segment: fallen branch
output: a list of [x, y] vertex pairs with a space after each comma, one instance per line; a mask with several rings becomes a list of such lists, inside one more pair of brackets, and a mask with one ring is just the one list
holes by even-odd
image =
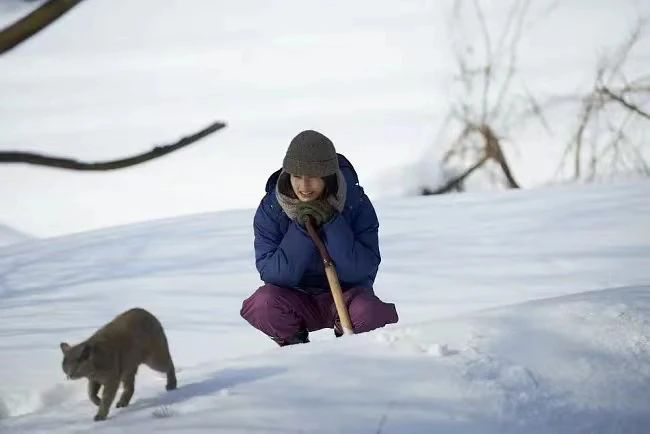
[[434, 190], [432, 190], [426, 187], [421, 190], [421, 195], [435, 195], [448, 193], [448, 192], [459, 189], [462, 185], [463, 181], [471, 174], [485, 163], [489, 158], [486, 154], [477, 162], [469, 168], [462, 174], [456, 177], [448, 182], [444, 185]]
[[49, 0], [24, 17], [18, 20], [9, 26], [0, 31], [0, 55], [8, 51], [40, 31], [78, 4], [82, 0]]
[[209, 126], [189, 136], [183, 138], [177, 142], [169, 145], [157, 146], [149, 152], [122, 159], [103, 162], [81, 162], [71, 159], [48, 156], [40, 154], [25, 152], [14, 152], [12, 151], [0, 152], [0, 163], [22, 163], [52, 167], [64, 169], [84, 171], [104, 171], [120, 169], [139, 164], [165, 155], [175, 151], [199, 140], [214, 132], [223, 128], [227, 125], [222, 122], [215, 122]]

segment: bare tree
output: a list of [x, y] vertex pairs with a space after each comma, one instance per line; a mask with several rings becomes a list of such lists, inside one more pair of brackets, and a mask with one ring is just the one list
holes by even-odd
[[648, 151], [647, 137], [640, 136], [639, 132], [647, 132], [650, 125], [650, 74], [636, 74], [631, 77], [626, 73], [625, 68], [647, 25], [647, 20], [641, 20], [623, 43], [610, 54], [604, 55], [600, 58], [591, 90], [581, 99], [581, 107], [575, 130], [566, 146], [558, 172], [567, 166], [572, 168], [572, 178], [576, 180], [581, 179], [589, 181], [601, 176], [623, 173], [639, 173], [650, 177], [650, 168], [644, 151]]
[[[478, 0], [468, 1], [456, 0], [453, 7], [450, 31], [458, 73], [455, 80], [460, 90], [450, 110], [443, 127], [453, 139], [442, 159], [443, 168], [454, 165], [463, 167], [443, 185], [435, 189], [422, 189], [422, 194], [438, 194], [460, 189], [467, 178], [478, 170], [488, 170], [494, 182], [502, 183], [509, 188], [519, 188], [519, 184], [514, 176], [503, 149], [504, 136], [508, 133], [512, 120], [538, 103], [525, 88], [520, 92], [513, 92], [513, 79], [516, 75], [517, 51], [529, 10], [530, 0], [515, 0], [510, 5], [505, 22], [496, 38], [489, 28], [485, 14]], [[467, 25], [480, 29], [480, 47], [476, 45], [465, 29]]]

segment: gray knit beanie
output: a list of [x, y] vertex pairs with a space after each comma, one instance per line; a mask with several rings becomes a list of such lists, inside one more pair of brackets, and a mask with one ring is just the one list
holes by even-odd
[[331, 140], [322, 134], [312, 130], [306, 130], [294, 137], [290, 144], [283, 162], [283, 170], [286, 172], [296, 176], [312, 176], [323, 177], [337, 173], [338, 169], [338, 160], [335, 148]]

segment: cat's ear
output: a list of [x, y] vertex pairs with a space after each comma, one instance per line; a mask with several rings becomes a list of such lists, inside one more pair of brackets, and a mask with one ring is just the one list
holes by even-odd
[[71, 347], [68, 343], [62, 342], [61, 344], [60, 342], [60, 347], [63, 353], [65, 354]]

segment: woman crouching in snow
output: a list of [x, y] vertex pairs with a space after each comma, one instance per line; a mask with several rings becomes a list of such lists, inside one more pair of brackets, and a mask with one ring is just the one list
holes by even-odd
[[264, 284], [243, 302], [241, 314], [251, 325], [265, 333], [281, 346], [309, 342], [308, 332], [332, 327], [338, 337], [342, 332], [320, 255], [302, 223], [306, 216], [311, 216], [334, 263], [355, 333], [365, 332], [399, 321], [394, 304], [382, 302], [374, 293], [373, 285], [380, 261], [378, 241], [378, 220], [371, 202], [359, 185], [356, 173], [348, 160], [336, 152], [333, 143], [325, 136], [315, 131], [308, 130], [300, 133], [292, 140], [285, 156], [282, 169], [271, 175], [266, 185], [266, 193], [257, 210], [254, 219], [254, 243], [257, 269]]

